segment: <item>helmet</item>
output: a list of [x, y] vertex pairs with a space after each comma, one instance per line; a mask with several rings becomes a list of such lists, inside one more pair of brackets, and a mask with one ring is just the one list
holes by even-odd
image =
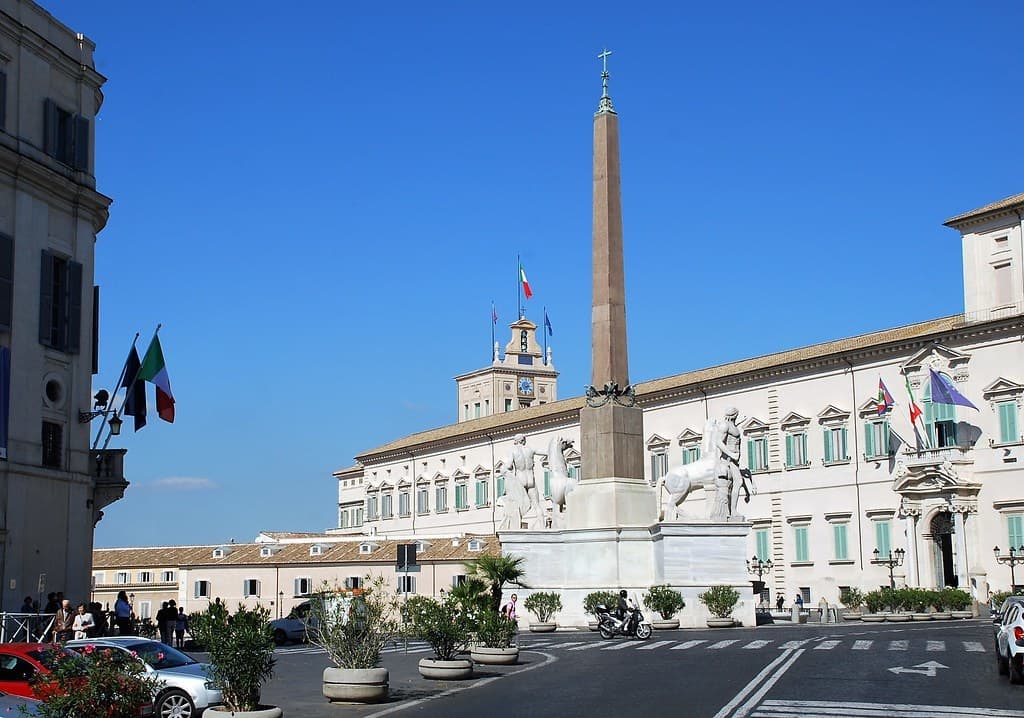
[[627, 591], [623, 589], [619, 593], [620, 597], [625, 598], [627, 597]]

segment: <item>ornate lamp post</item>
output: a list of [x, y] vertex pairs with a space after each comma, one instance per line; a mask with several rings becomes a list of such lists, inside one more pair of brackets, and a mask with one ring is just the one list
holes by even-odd
[[770, 558], [767, 561], [763, 560], [755, 554], [752, 558], [746, 561], [747, 569], [749, 573], [757, 575], [757, 581], [752, 581], [754, 592], [758, 597], [762, 597], [765, 586], [763, 579], [763, 575], [770, 571], [773, 567], [773, 563]]
[[882, 556], [877, 546], [873, 552], [874, 557], [870, 562], [875, 565], [885, 566], [888, 568], [890, 576], [890, 589], [895, 590], [894, 572], [894, 568], [902, 565], [905, 557], [905, 549], [899, 548], [894, 552], [890, 550], [887, 556]]
[[1015, 565], [1024, 564], [1024, 545], [1016, 548], [1011, 546], [1006, 555], [1000, 555], [1000, 550], [998, 546], [994, 547], [993, 551], [997, 562], [1002, 564], [1009, 565], [1011, 573], [1011, 582], [1010, 591], [1013, 592], [1016, 584], [1015, 579]]

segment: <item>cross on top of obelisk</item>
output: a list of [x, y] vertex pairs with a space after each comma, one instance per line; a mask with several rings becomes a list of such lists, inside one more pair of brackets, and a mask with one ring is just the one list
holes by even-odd
[[608, 92], [608, 82], [610, 75], [607, 68], [607, 58], [613, 53], [606, 48], [597, 56], [602, 62], [602, 80], [603, 92], [600, 100], [598, 112], [608, 112], [615, 113], [610, 96]]

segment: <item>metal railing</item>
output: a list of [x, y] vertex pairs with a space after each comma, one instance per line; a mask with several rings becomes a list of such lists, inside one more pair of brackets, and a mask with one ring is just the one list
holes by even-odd
[[19, 613], [1, 612], [0, 617], [0, 643], [15, 642], [41, 642], [50, 632], [53, 627], [55, 619], [55, 614]]

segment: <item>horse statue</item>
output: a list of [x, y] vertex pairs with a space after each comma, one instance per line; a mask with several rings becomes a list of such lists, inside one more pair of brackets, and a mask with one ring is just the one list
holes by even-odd
[[570, 477], [568, 468], [565, 458], [565, 452], [573, 447], [573, 441], [555, 435], [550, 442], [547, 456], [548, 468], [550, 472], [549, 486], [551, 493], [552, 505], [552, 528], [565, 528], [565, 507], [567, 495], [575, 489], [578, 483], [577, 479]]
[[706, 423], [704, 431], [704, 440], [701, 457], [697, 461], [674, 468], [658, 480], [657, 489], [660, 504], [662, 486], [669, 493], [668, 502], [659, 513], [659, 520], [675, 521], [679, 519], [679, 507], [686, 499], [693, 489], [714, 482], [718, 463], [718, 445], [724, 428], [720, 419], [710, 418]]

